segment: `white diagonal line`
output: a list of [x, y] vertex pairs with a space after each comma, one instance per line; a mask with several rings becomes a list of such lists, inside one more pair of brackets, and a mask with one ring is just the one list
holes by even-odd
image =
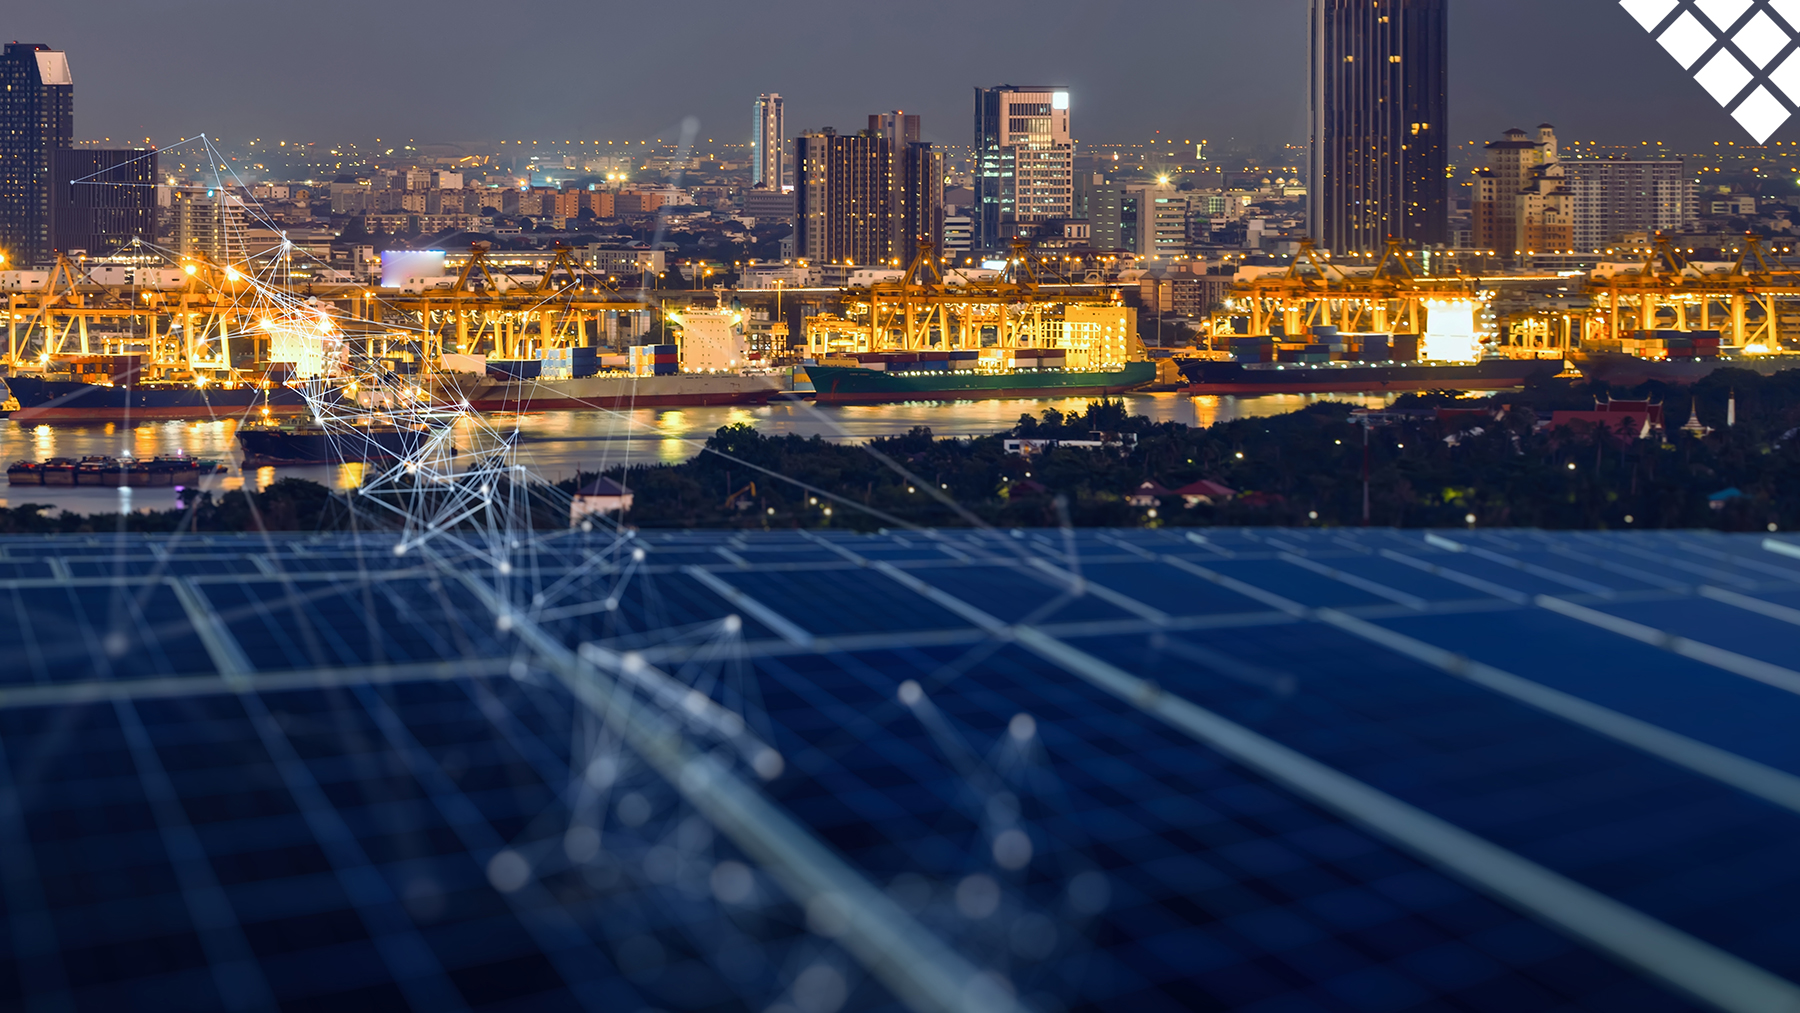
[[[1646, 31], [1654, 31], [1678, 5], [1677, 0], [1622, 0], [1621, 5]], [[1799, 4], [1800, 0], [1793, 0]]]
[[1338, 570], [1302, 556], [1284, 552], [1277, 555], [1280, 560], [1379, 597], [1387, 599], [1416, 610], [1425, 610], [1429, 604], [1422, 598], [1357, 575]]
[[1715, 37], [1689, 12], [1685, 12], [1656, 39], [1684, 69], [1690, 69], [1715, 42]]
[[1800, 609], [1791, 608], [1750, 596], [1711, 586], [1702, 586], [1697, 590], [1701, 596], [1773, 619], [1795, 625], [1800, 625]]
[[1733, 118], [1760, 144], [1765, 142], [1790, 116], [1789, 110], [1764, 86], [1758, 86], [1732, 113]]
[[1020, 645], [1307, 799], [1366, 828], [1486, 892], [1707, 1003], [1732, 1013], [1789, 1013], [1800, 1008], [1800, 987], [1771, 973], [1400, 800], [1032, 628], [1019, 626], [1014, 632]]
[[695, 566], [686, 566], [684, 572], [724, 598], [730, 604], [748, 614], [789, 642], [799, 646], [810, 646], [814, 639], [813, 635], [773, 609], [756, 600], [710, 572]]
[[1488, 665], [1375, 624], [1332, 610], [1319, 610], [1318, 619], [1355, 636], [1629, 746], [1800, 814], [1800, 777]]
[[1765, 538], [1762, 543], [1762, 549], [1792, 558], [1800, 558], [1800, 545], [1795, 544], [1771, 538]]
[[1727, 31], [1740, 20], [1753, 5], [1753, 0], [1695, 0], [1695, 5], [1722, 32]]
[[1800, 672], [1690, 639], [1550, 596], [1539, 595], [1535, 600], [1539, 606], [1577, 620], [1609, 631], [1795, 694], [1800, 694]]
[[1759, 68], [1765, 68], [1788, 44], [1790, 39], [1786, 32], [1764, 11], [1759, 10], [1745, 26], [1733, 35], [1732, 43]]
[[1720, 49], [1693, 77], [1721, 106], [1729, 105], [1753, 79], [1751, 74], [1728, 49]]
[[[1308, 800], [1367, 829], [1495, 897], [1719, 1009], [1735, 1013], [1793, 1013], [1800, 1008], [1799, 986], [1411, 805], [1072, 646], [1036, 628], [1022, 625], [1008, 629], [1020, 646]], [[954, 597], [936, 588], [937, 600]]]

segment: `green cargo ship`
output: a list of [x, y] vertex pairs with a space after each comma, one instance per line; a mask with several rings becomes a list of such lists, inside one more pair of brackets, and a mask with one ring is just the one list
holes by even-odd
[[916, 401], [975, 400], [986, 399], [1099, 396], [1125, 393], [1148, 385], [1156, 379], [1156, 364], [1147, 361], [1128, 363], [1116, 370], [1017, 369], [997, 372], [947, 369], [890, 371], [852, 367], [808, 365], [806, 371], [816, 392], [815, 401], [821, 404], [862, 404]]

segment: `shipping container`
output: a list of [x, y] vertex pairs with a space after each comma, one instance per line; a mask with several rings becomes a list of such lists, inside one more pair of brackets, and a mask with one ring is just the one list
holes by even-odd
[[501, 379], [536, 379], [542, 375], [542, 360], [502, 360], [488, 359], [485, 364], [488, 375]]

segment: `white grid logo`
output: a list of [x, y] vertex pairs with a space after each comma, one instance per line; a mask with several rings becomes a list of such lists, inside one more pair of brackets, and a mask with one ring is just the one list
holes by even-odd
[[1800, 48], [1795, 47], [1795, 36], [1800, 33], [1800, 0], [1621, 0], [1621, 5], [1760, 144], [1766, 141], [1800, 106]]

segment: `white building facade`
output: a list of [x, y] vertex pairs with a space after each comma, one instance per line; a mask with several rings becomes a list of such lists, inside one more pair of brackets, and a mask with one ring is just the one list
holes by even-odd
[[1638, 161], [1573, 159], [1563, 161], [1564, 187], [1570, 194], [1573, 217], [1573, 247], [1581, 251], [1605, 250], [1620, 234], [1683, 230], [1692, 227], [1699, 213], [1693, 183], [1680, 159]]
[[758, 96], [754, 103], [751, 147], [752, 185], [778, 189], [790, 183], [786, 162], [785, 121], [784, 101], [779, 93], [766, 93]]

